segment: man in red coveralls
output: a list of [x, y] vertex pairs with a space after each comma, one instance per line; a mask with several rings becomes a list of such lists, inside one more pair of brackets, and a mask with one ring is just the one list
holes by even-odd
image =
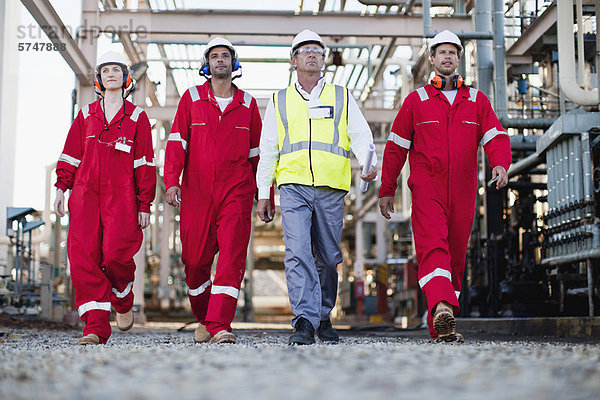
[[150, 124], [144, 110], [124, 99], [133, 86], [124, 56], [110, 51], [100, 57], [96, 69], [95, 88], [102, 98], [81, 108], [69, 131], [63, 151], [57, 163], [57, 191], [54, 207], [59, 218], [64, 215], [64, 191], [71, 189], [69, 201], [69, 227], [67, 250], [71, 266], [71, 277], [75, 292], [75, 300], [80, 317], [85, 323], [81, 345], [105, 344], [111, 333], [109, 321], [111, 303], [117, 314], [116, 319], [118, 329], [127, 330], [133, 325], [132, 307], [134, 298], [132, 290], [135, 268], [133, 257], [139, 250], [143, 238], [142, 229], [148, 226], [150, 219], [150, 205], [155, 195], [156, 176]]
[[[245, 263], [251, 228], [252, 203], [256, 192], [255, 173], [259, 158], [259, 144], [262, 125], [256, 101], [252, 96], [237, 88], [232, 82], [232, 73], [240, 69], [235, 48], [224, 38], [214, 38], [206, 47], [200, 74], [209, 78], [203, 85], [190, 87], [181, 98], [168, 140], [164, 174], [167, 202], [176, 207], [181, 204], [180, 219], [182, 246], [182, 260], [185, 265], [186, 281], [192, 310], [199, 323], [194, 335], [194, 342], [235, 343], [237, 338], [231, 331], [231, 323], [234, 317], [241, 283], [245, 272]], [[214, 281], [211, 281], [211, 266], [216, 252], [219, 252]], [[183, 171], [181, 186], [178, 179]]]
[[462, 79], [456, 72], [463, 49], [458, 37], [453, 32], [443, 31], [434, 37], [429, 46], [431, 63], [436, 75], [429, 84], [410, 93], [405, 100], [395, 120], [384, 151], [379, 206], [383, 217], [390, 219], [389, 211], [394, 212], [393, 199], [397, 186], [396, 181], [408, 155], [411, 172], [408, 185], [412, 193], [412, 223], [419, 269], [418, 274], [419, 284], [427, 299], [429, 311], [427, 319], [431, 338], [437, 341], [463, 341], [462, 336], [455, 331], [454, 315], [459, 309], [458, 299], [464, 273], [467, 244], [473, 222], [477, 187], [477, 153], [479, 143], [483, 146], [492, 167], [492, 179], [496, 179], [496, 188], [500, 189], [508, 183], [507, 171], [511, 162], [510, 140], [497, 118], [485, 94], [462, 84]]

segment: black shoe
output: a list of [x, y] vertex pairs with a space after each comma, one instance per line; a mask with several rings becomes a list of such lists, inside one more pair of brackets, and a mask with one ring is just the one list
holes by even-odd
[[335, 329], [332, 326], [330, 319], [322, 320], [317, 330], [317, 334], [320, 340], [326, 342], [335, 342], [335, 343], [339, 342], [339, 336]]
[[315, 337], [314, 339], [315, 330], [311, 323], [307, 319], [300, 317], [297, 321], [295, 326], [294, 333], [290, 336], [288, 344], [291, 345], [309, 345], [315, 343]]

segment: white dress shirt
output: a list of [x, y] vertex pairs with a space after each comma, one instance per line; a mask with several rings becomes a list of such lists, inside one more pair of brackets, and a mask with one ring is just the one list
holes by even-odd
[[[279, 144], [276, 113], [272, 96], [265, 111], [260, 142], [260, 159], [257, 171], [258, 199], [269, 199], [271, 185], [275, 177], [279, 156]], [[350, 148], [361, 165], [365, 164], [368, 154], [369, 145], [373, 143], [372, 133], [369, 126], [351, 93], [348, 97], [348, 110], [347, 133]], [[322, 77], [310, 93], [306, 92], [297, 80], [295, 84], [298, 91], [307, 103], [318, 102], [326, 80]], [[377, 155], [375, 153], [372, 166], [377, 165]]]

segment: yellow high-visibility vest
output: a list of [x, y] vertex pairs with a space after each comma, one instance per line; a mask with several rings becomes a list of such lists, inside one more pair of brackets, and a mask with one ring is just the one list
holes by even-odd
[[325, 84], [319, 99], [321, 104], [312, 106], [309, 113], [308, 104], [293, 85], [276, 93], [274, 97], [274, 102], [277, 120], [280, 157], [276, 171], [277, 185], [292, 183], [313, 186], [323, 186], [348, 191], [351, 183], [349, 140], [347, 135], [348, 93], [347, 89], [339, 85]]

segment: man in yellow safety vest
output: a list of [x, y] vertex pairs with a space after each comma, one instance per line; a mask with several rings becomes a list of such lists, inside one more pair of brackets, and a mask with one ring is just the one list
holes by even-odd
[[[292, 43], [291, 56], [292, 67], [297, 73], [297, 80], [293, 85], [274, 94], [265, 112], [260, 144], [260, 159], [257, 173], [258, 197], [257, 214], [265, 222], [272, 221], [274, 213], [269, 200], [270, 187], [275, 177], [279, 189], [285, 245], [285, 270], [290, 302], [294, 316], [292, 323], [295, 329], [289, 340], [290, 345], [315, 344], [315, 329], [320, 341], [337, 342], [340, 338], [330, 323], [330, 314], [337, 298], [337, 266], [342, 260], [340, 245], [343, 222], [344, 198], [351, 186], [350, 149], [362, 165], [367, 161], [369, 147], [373, 142], [372, 133], [355, 100], [344, 87], [326, 83], [322, 73], [325, 59], [326, 47], [320, 36], [313, 31], [305, 30], [296, 35]], [[372, 181], [377, 175], [375, 155], [370, 171], [360, 177], [366, 182]]]

